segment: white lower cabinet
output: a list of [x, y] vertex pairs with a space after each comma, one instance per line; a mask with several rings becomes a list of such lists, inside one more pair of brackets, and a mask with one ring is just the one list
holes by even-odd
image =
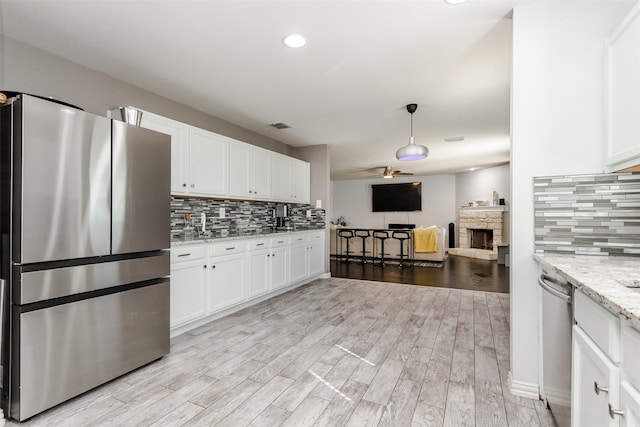
[[617, 409], [619, 402], [618, 396], [619, 374], [618, 367], [595, 345], [578, 325], [573, 327], [573, 353], [572, 414], [572, 426], [618, 426], [618, 419], [609, 417], [609, 405]]
[[324, 273], [324, 231], [295, 233], [264, 237], [259, 239], [231, 240], [225, 242], [172, 247], [171, 256], [171, 328], [185, 331], [209, 321], [215, 313], [227, 313], [234, 307], [246, 307], [252, 299], [261, 300], [278, 290], [287, 286], [300, 284], [310, 278], [314, 278]]
[[640, 426], [640, 392], [627, 381], [622, 381], [620, 389], [620, 410], [624, 413], [620, 420], [620, 427], [636, 427]]
[[574, 315], [576, 324], [573, 328], [572, 407], [572, 427], [593, 426], [631, 426], [640, 427], [640, 339], [640, 332], [630, 326], [624, 317], [619, 317], [592, 300], [581, 291], [575, 290]]
[[246, 259], [248, 264], [247, 269], [248, 297], [253, 297], [261, 295], [269, 291], [270, 290], [269, 275], [269, 271], [270, 253], [269, 248], [249, 251]]
[[245, 298], [245, 258], [246, 260], [245, 250], [246, 246], [244, 241], [231, 241], [219, 244], [213, 244], [209, 246], [209, 305], [211, 311], [216, 311], [233, 305], [242, 302]]
[[291, 283], [295, 283], [308, 277], [308, 236], [305, 234], [301, 234], [292, 237], [289, 255], [289, 278]]
[[288, 273], [289, 238], [284, 237], [271, 238], [271, 248], [269, 262], [269, 272], [271, 283], [271, 289], [275, 290], [284, 287], [290, 283]]
[[170, 308], [170, 327], [173, 328], [204, 317], [207, 313], [207, 268], [203, 248], [192, 247], [194, 248], [182, 247], [178, 253], [172, 253], [172, 257], [177, 261], [171, 263]]
[[323, 232], [318, 232], [310, 233], [309, 238], [309, 247], [308, 258], [309, 270], [308, 275], [311, 277], [317, 276], [324, 273], [325, 265], [325, 259], [324, 255], [325, 251], [325, 233]]

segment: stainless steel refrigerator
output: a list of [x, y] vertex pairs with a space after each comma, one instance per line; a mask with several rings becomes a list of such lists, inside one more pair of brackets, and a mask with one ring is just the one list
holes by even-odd
[[29, 95], [17, 95], [0, 108], [0, 201], [2, 321], [2, 406], [7, 417], [23, 420], [167, 354], [169, 350], [170, 142], [169, 136]]

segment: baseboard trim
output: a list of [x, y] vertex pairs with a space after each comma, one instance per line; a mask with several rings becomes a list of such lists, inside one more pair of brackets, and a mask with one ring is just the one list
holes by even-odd
[[329, 272], [327, 272], [322, 274], [318, 277], [321, 279], [330, 279], [331, 277], [331, 273]]
[[511, 376], [511, 372], [509, 372], [509, 385], [511, 394], [517, 396], [536, 400], [540, 400], [539, 384], [535, 383], [527, 383], [513, 380]]

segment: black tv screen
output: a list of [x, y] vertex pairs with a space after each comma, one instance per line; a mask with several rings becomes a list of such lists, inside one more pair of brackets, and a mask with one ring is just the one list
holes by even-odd
[[415, 211], [421, 211], [421, 182], [411, 182], [413, 183], [384, 184], [372, 185], [372, 212], [378, 212]]

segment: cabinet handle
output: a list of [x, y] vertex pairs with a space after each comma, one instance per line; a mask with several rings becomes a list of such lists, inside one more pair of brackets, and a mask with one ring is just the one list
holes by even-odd
[[191, 188], [194, 188], [196, 186], [193, 184], [191, 184]]
[[207, 265], [203, 265], [203, 269], [206, 269], [207, 267]]
[[272, 255], [268, 254], [267, 253], [267, 257], [270, 257]]
[[214, 265], [212, 265], [211, 268], [214, 269], [217, 267]]
[[257, 246], [262, 246], [265, 244], [263, 243], [258, 243]]
[[178, 255], [178, 257], [182, 257], [191, 256], [191, 253], [186, 253]]
[[280, 244], [285, 242], [284, 241], [279, 241], [276, 243]]
[[188, 184], [184, 183], [183, 182], [182, 187], [186, 187], [187, 185]]
[[601, 393], [599, 392], [607, 393], [609, 392], [609, 388], [607, 387], [603, 387], [597, 384], [599, 383], [595, 382], [594, 383], [594, 392], [598, 395]]
[[613, 409], [613, 408], [609, 402], [608, 407], [609, 414], [611, 418], [612, 419], [613, 419], [615, 415], [622, 416], [620, 417], [624, 417], [624, 411], [617, 409]]
[[232, 250], [236, 248], [234, 247], [230, 247], [226, 248], [226, 250]]

